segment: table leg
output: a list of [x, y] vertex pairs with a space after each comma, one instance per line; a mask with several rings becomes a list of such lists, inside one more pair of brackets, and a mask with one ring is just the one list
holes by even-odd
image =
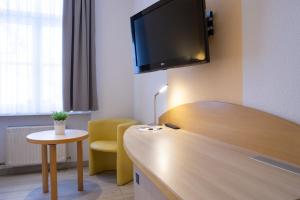
[[78, 141], [80, 142], [77, 142], [77, 169], [78, 185], [78, 191], [83, 191], [84, 187], [83, 186], [83, 161], [82, 150], [83, 152], [82, 145], [82, 141]]
[[48, 192], [48, 161], [47, 148], [47, 144], [43, 144], [41, 145], [42, 155], [42, 178], [43, 188], [43, 192], [46, 193]]
[[54, 144], [50, 144], [50, 169], [51, 185], [51, 200], [57, 200], [57, 176], [56, 153], [56, 145]]

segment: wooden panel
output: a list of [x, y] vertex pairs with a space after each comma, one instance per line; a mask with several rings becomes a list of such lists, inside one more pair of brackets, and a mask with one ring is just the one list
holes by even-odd
[[168, 199], [227, 200], [294, 200], [300, 197], [300, 176], [295, 174], [254, 160], [249, 158], [260, 155], [239, 147], [215, 140], [202, 135], [182, 130], [177, 130], [166, 128], [156, 131], [141, 131], [140, 128], [145, 126], [131, 126], [126, 132], [124, 138], [124, 146], [127, 153], [139, 170], [153, 182]]
[[134, 174], [138, 174], [139, 179], [139, 183], [136, 182], [136, 178], [135, 177], [134, 184], [134, 200], [170, 200], [168, 199], [176, 200], [173, 198], [167, 198], [154, 183], [154, 182], [149, 179], [138, 167], [134, 166]]
[[297, 124], [270, 114], [257, 110], [239, 105], [222, 102], [208, 101], [203, 102], [198, 102], [182, 105], [168, 111], [161, 116], [159, 120], [161, 124], [167, 123], [172, 123], [186, 130], [205, 135], [218, 140], [252, 150], [256, 152], [295, 164], [300, 165], [300, 126]]

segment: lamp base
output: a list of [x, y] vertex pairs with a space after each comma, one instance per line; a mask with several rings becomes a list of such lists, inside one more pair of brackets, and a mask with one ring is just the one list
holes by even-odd
[[157, 131], [163, 129], [163, 127], [159, 125], [151, 124], [147, 124], [149, 125], [146, 125], [142, 127], [139, 128], [140, 131]]

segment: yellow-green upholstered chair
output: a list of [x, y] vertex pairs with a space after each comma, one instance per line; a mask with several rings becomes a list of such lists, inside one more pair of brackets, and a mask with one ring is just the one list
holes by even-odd
[[89, 174], [93, 175], [100, 172], [108, 170], [117, 170], [117, 185], [121, 185], [125, 184], [129, 182], [133, 179], [133, 169], [131, 160], [128, 157], [124, 149], [123, 144], [123, 136], [126, 129], [131, 126], [137, 124], [137, 121], [129, 119], [108, 119], [102, 120], [89, 121], [88, 125], [89, 139]]

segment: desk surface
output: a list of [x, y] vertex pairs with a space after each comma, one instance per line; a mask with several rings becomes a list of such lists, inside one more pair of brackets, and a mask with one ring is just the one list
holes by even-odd
[[88, 138], [88, 132], [83, 130], [78, 130], [66, 129], [64, 135], [56, 135], [54, 130], [52, 130], [37, 132], [30, 134], [26, 137], [28, 142], [36, 144], [60, 144], [64, 143], [75, 142], [83, 140], [87, 138]]
[[300, 198], [300, 176], [256, 161], [250, 158], [256, 155], [246, 150], [196, 134], [182, 130], [174, 130], [167, 128], [156, 132], [150, 131], [139, 131], [139, 126], [133, 126], [127, 130], [124, 139], [125, 149], [137, 167], [141, 169], [150, 180], [167, 196], [172, 199], [222, 200], [241, 199], [246, 200], [250, 199], [265, 200], [295, 200]]

